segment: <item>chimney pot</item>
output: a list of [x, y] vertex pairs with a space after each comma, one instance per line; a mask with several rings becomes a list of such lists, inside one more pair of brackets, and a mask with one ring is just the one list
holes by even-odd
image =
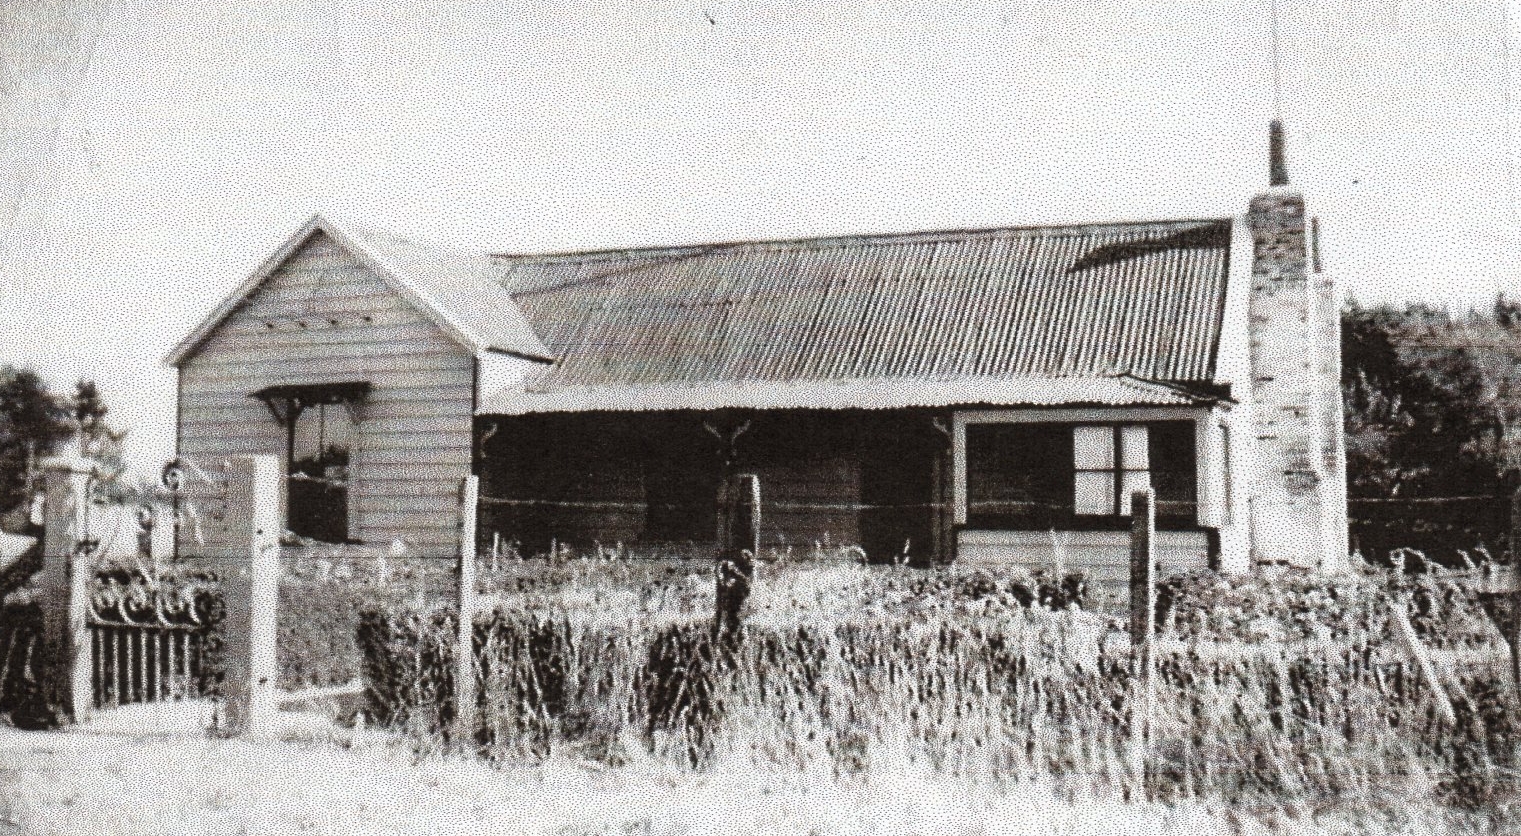
[[1282, 121], [1274, 118], [1270, 123], [1269, 150], [1270, 186], [1284, 186], [1289, 184], [1289, 178], [1286, 163], [1285, 142]]

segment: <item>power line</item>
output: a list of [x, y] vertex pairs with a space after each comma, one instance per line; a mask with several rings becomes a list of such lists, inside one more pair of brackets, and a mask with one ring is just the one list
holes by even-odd
[[1280, 121], [1283, 117], [1282, 108], [1281, 74], [1280, 63], [1280, 29], [1277, 0], [1269, 0], [1270, 9], [1271, 53], [1273, 93], [1273, 118]]

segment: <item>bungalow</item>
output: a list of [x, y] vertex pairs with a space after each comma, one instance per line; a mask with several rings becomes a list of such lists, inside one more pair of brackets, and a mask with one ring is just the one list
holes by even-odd
[[709, 547], [715, 535], [715, 494], [726, 471], [756, 472], [762, 485], [765, 546], [806, 551], [822, 544], [859, 546], [870, 558], [1041, 565], [1057, 559], [1117, 578], [1124, 572], [1131, 490], [1154, 488], [1164, 566], [1337, 565], [1346, 552], [1345, 473], [1339, 386], [1339, 301], [1332, 279], [1322, 272], [1301, 195], [1286, 184], [1276, 124], [1272, 183], [1237, 217], [854, 236], [529, 256], [453, 251], [315, 217], [287, 240], [166, 358], [179, 372], [177, 452], [191, 458], [278, 452], [288, 464], [287, 528], [315, 540], [402, 543], [417, 557], [453, 556], [461, 477], [481, 476], [480, 530], [533, 551], [598, 543], [652, 551]]

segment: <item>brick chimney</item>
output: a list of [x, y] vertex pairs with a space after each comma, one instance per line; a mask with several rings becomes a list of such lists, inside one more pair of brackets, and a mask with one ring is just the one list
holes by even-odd
[[1251, 494], [1252, 556], [1257, 565], [1283, 565], [1331, 570], [1344, 566], [1346, 551], [1345, 459], [1340, 389], [1340, 298], [1330, 277], [1312, 269], [1310, 232], [1302, 194], [1288, 184], [1282, 125], [1275, 119], [1270, 132], [1270, 187], [1253, 198], [1246, 218], [1253, 240], [1252, 283], [1248, 302], [1251, 376], [1250, 399], [1257, 439], [1257, 460]]

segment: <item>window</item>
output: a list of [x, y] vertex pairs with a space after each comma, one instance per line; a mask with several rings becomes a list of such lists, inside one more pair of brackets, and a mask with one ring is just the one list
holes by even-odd
[[371, 389], [367, 382], [271, 386], [253, 393], [285, 427], [287, 478], [286, 505], [286, 529], [299, 536], [325, 542], [350, 542], [349, 488], [351, 473], [351, 450], [358, 437], [358, 408]]
[[320, 403], [302, 410], [294, 422], [290, 447], [287, 526], [293, 534], [325, 542], [342, 542], [348, 539], [348, 497], [350, 452], [353, 438], [357, 432], [350, 403]]
[[1088, 516], [1129, 516], [1133, 492], [1151, 487], [1150, 447], [1148, 426], [1143, 425], [1102, 425], [1073, 427], [1074, 514]]
[[1018, 422], [1000, 423], [969, 423], [965, 429], [965, 476], [966, 524], [971, 528], [1017, 530], [1122, 529], [1129, 525], [1131, 492], [1148, 487], [1155, 489], [1158, 527], [1176, 529], [1196, 526], [1195, 426], [1193, 421], [1087, 424]]

